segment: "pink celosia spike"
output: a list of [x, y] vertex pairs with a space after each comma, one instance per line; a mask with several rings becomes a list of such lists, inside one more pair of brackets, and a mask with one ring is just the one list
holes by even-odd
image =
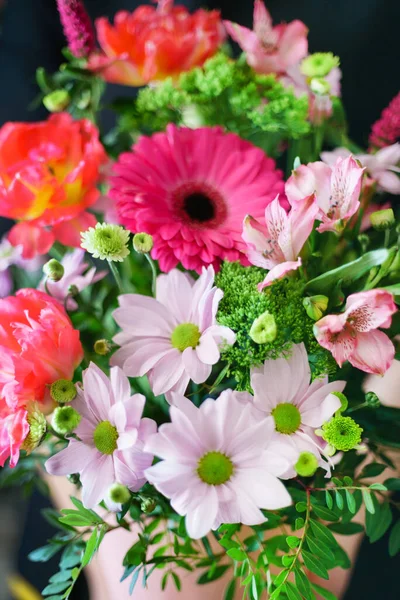
[[382, 148], [395, 143], [400, 137], [400, 91], [391, 101], [387, 108], [384, 109], [379, 120], [374, 125], [373, 124], [369, 140], [371, 148]]
[[92, 22], [85, 8], [84, 3], [80, 0], [56, 0], [64, 33], [67, 39], [69, 48], [73, 55], [77, 57], [84, 57], [89, 55], [93, 50], [95, 46], [95, 36]]

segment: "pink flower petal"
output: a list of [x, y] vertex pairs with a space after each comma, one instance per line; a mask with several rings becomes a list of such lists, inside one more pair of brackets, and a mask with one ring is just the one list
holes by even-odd
[[186, 528], [189, 536], [194, 539], [198, 539], [204, 537], [212, 528], [218, 509], [218, 503], [217, 494], [214, 486], [208, 486], [207, 492], [205, 496], [201, 501], [196, 509], [189, 512], [186, 516]]
[[[202, 383], [207, 380], [211, 373], [212, 369], [210, 365], [201, 360], [198, 355], [197, 348], [196, 349], [190, 348], [186, 348], [182, 354], [182, 359], [184, 367], [186, 371], [190, 378], [197, 384]], [[218, 353], [218, 359], [219, 357], [219, 351]]]
[[257, 287], [260, 292], [266, 287], [272, 284], [275, 280], [280, 279], [284, 277], [289, 273], [298, 269], [302, 264], [300, 256], [296, 261], [289, 261], [279, 264], [271, 269], [268, 274], [263, 281]]
[[389, 368], [393, 361], [395, 353], [395, 349], [393, 344], [386, 334], [378, 330], [374, 330], [366, 333], [359, 333], [357, 336], [357, 343], [353, 353], [349, 358], [349, 362], [355, 367], [365, 372], [383, 375]]

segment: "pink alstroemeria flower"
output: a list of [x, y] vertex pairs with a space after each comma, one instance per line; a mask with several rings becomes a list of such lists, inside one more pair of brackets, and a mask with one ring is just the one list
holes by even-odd
[[304, 23], [298, 20], [294, 20], [288, 24], [273, 26], [271, 17], [262, 0], [255, 0], [254, 5], [253, 31], [230, 21], [223, 21], [227, 30], [234, 41], [238, 43], [247, 56], [247, 62], [256, 72], [264, 74], [273, 73], [285, 73], [290, 66], [294, 65], [307, 55], [308, 49], [308, 42], [307, 38], [308, 30]]
[[[375, 180], [380, 190], [396, 195], [400, 195], [400, 142], [379, 150], [374, 154], [362, 154], [354, 156], [366, 169], [371, 178]], [[338, 148], [331, 152], [325, 152], [321, 153], [322, 160], [328, 165], [332, 166], [338, 157], [346, 157], [350, 155], [350, 151], [346, 148]]]
[[269, 204], [265, 210], [265, 220], [266, 226], [262, 226], [259, 222], [248, 215], [244, 219], [242, 236], [248, 247], [247, 254], [249, 260], [252, 264], [269, 270], [268, 276], [257, 286], [260, 291], [277, 279], [281, 278], [289, 272], [298, 269], [302, 264], [299, 255], [304, 244], [312, 232], [314, 221], [319, 210], [313, 193], [295, 207], [287, 214], [280, 204], [278, 195], [273, 202]]
[[314, 333], [320, 345], [329, 350], [340, 367], [345, 361], [349, 361], [353, 366], [367, 373], [384, 374], [392, 363], [395, 352], [394, 346], [386, 334], [378, 330], [379, 327], [388, 328], [391, 324], [391, 317], [397, 310], [392, 294], [382, 289], [375, 289], [350, 295], [347, 299], [344, 313], [337, 315], [328, 315], [324, 317], [314, 325]]
[[338, 157], [335, 164], [331, 167], [320, 161], [299, 166], [292, 174], [285, 186], [286, 195], [291, 205], [295, 206], [303, 202], [304, 198], [314, 193], [320, 210], [317, 218], [322, 222], [318, 229], [319, 232], [330, 231], [338, 232], [342, 231], [346, 223], [357, 211], [360, 205], [359, 199], [364, 169], [359, 166], [352, 156], [345, 158]]

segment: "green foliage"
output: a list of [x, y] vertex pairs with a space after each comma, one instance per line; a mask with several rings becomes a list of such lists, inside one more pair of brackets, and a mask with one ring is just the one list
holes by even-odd
[[[224, 296], [220, 303], [217, 318], [218, 322], [231, 328], [237, 335], [236, 344], [224, 349], [222, 357], [229, 365], [229, 371], [235, 378], [238, 383], [238, 389], [250, 389], [249, 372], [250, 367], [261, 365], [265, 360], [278, 358], [289, 352], [292, 344], [304, 342], [308, 350], [311, 369], [314, 378], [336, 371], [336, 365], [330, 353], [322, 348], [315, 340], [313, 332], [313, 322], [307, 315], [303, 305], [303, 285], [295, 281], [280, 280], [259, 293], [256, 285], [263, 280], [265, 273], [262, 269], [255, 267], [244, 267], [237, 263], [224, 262], [220, 271], [216, 277], [216, 285], [224, 291]], [[262, 344], [255, 343], [249, 335], [254, 320], [267, 311], [274, 316], [278, 333], [273, 341]]]

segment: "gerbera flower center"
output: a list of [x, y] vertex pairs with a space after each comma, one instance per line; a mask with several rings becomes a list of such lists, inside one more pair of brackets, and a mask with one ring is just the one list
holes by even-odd
[[301, 417], [300, 412], [297, 407], [290, 403], [282, 403], [273, 409], [272, 413], [275, 423], [275, 429], [280, 433], [290, 435], [296, 432], [299, 428], [301, 424]]
[[219, 226], [226, 219], [227, 213], [226, 205], [222, 196], [217, 190], [205, 182], [201, 183], [186, 183], [173, 191], [172, 197], [172, 201], [177, 210], [179, 218], [185, 222], [196, 228], [214, 228]]
[[184, 323], [177, 326], [172, 333], [171, 340], [172, 346], [182, 352], [188, 347], [195, 348], [198, 344], [200, 340], [201, 336], [200, 330], [197, 325], [190, 323]]
[[116, 427], [112, 425], [109, 421], [103, 421], [99, 423], [94, 431], [93, 438], [95, 446], [99, 452], [103, 453], [101, 454], [111, 455], [117, 448], [118, 433]]
[[198, 464], [197, 473], [202, 481], [210, 485], [222, 485], [231, 478], [234, 468], [231, 459], [221, 452], [215, 451], [211, 451], [206, 454], [199, 460]]

